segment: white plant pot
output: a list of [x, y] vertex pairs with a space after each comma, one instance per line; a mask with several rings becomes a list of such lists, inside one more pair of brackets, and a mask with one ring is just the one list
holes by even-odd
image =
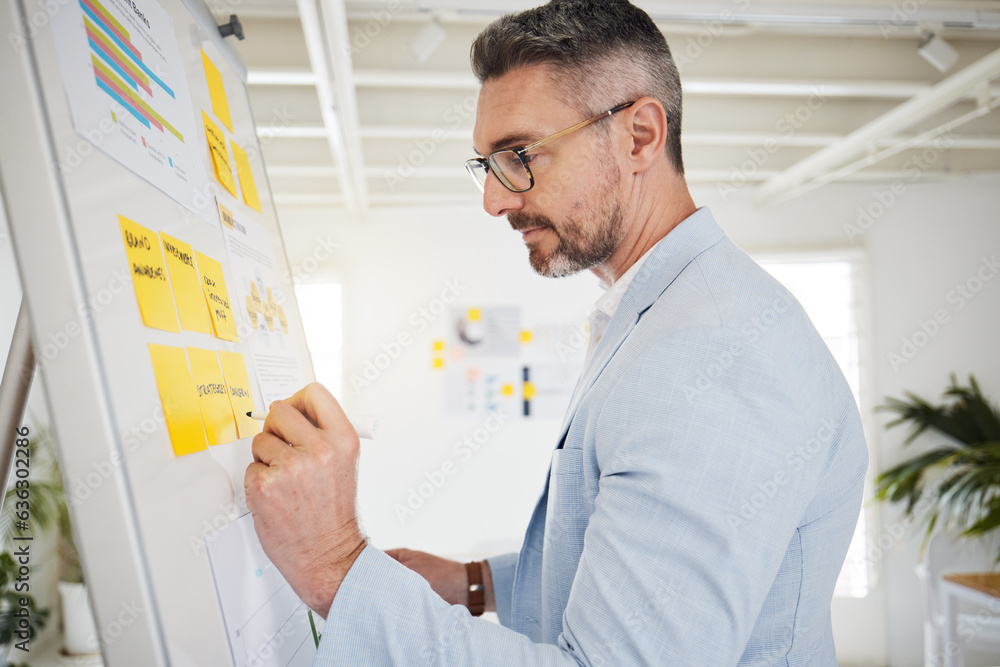
[[62, 607], [64, 652], [71, 655], [88, 655], [98, 653], [99, 648], [95, 623], [89, 604], [89, 597], [85, 584], [59, 581], [58, 586]]

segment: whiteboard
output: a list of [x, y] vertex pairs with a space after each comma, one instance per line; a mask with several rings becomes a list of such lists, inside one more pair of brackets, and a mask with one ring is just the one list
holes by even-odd
[[[222, 263], [230, 296], [236, 307], [239, 293], [214, 198], [261, 227], [270, 241], [279, 283], [275, 296], [287, 315], [288, 332], [282, 339], [303, 383], [314, 379], [293, 286], [250, 109], [243, 65], [218, 34], [212, 18], [200, 0], [129, 0], [137, 12], [149, 13], [151, 4], [161, 6], [170, 19], [191, 103], [186, 143], [195, 149], [210, 184], [202, 210], [142, 178], [76, 132], [57, 53], [58, 12], [75, 11], [77, 0], [7, 0], [0, 9], [0, 33], [10, 41], [0, 52], [0, 180], [31, 322], [77, 539], [106, 664], [114, 666], [194, 665], [212, 667], [234, 663], [203, 537], [246, 514], [242, 475], [252, 458], [250, 437], [176, 457], [165, 425], [148, 343], [243, 353], [256, 405], [264, 406], [252, 356], [262, 339], [244, 331], [238, 344], [192, 331], [171, 332], [145, 327], [133, 287], [118, 218], [123, 216], [154, 232], [165, 232]], [[227, 135], [247, 151], [261, 205], [259, 213], [225, 191], [216, 180], [200, 111], [213, 112], [201, 51], [220, 69], [234, 128]]]

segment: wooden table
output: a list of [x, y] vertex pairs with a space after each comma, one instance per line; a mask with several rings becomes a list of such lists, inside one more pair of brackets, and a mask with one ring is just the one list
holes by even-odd
[[944, 650], [945, 667], [964, 667], [964, 655], [965, 645], [970, 636], [975, 634], [977, 628], [973, 627], [959, 629], [959, 601], [966, 601], [988, 610], [990, 615], [994, 617], [1000, 616], [1000, 572], [988, 573], [958, 573], [942, 575], [942, 591], [944, 598]]

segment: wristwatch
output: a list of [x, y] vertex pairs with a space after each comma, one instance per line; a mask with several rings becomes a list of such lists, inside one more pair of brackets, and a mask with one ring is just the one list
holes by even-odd
[[467, 606], [472, 616], [481, 616], [485, 610], [485, 591], [483, 583], [483, 570], [482, 572], [483, 561], [465, 563], [467, 575], [468, 585], [468, 602]]

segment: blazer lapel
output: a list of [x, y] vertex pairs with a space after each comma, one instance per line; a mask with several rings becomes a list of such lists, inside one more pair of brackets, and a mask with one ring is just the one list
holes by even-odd
[[642, 314], [656, 301], [683, 270], [700, 254], [723, 238], [725, 234], [717, 224], [708, 208], [701, 208], [678, 225], [656, 246], [639, 271], [623, 296], [621, 302], [604, 335], [595, 350], [589, 365], [585, 368], [575, 390], [558, 437], [561, 447], [579, 406], [606, 366], [641, 318]]

